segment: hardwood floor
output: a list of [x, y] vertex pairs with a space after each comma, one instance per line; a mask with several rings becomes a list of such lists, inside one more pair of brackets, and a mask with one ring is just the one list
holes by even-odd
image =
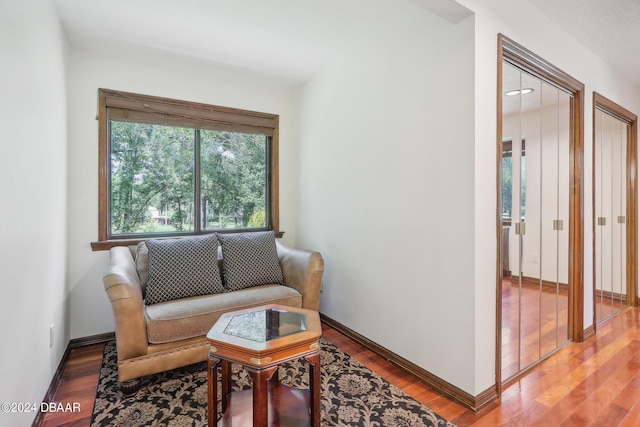
[[72, 349], [66, 364], [63, 369], [62, 377], [57, 388], [54, 393], [52, 402], [67, 404], [80, 403], [80, 412], [48, 412], [45, 416], [43, 422], [39, 425], [48, 427], [65, 426], [89, 426], [91, 421], [97, 385], [103, 356], [104, 344], [95, 344], [89, 346]]
[[[598, 326], [596, 335], [583, 343], [571, 343], [543, 362], [504, 391], [500, 400], [492, 403], [475, 413], [439, 394], [423, 383], [330, 327], [323, 325], [323, 337], [419, 401], [460, 427], [473, 426], [640, 426], [640, 308], [629, 308]], [[81, 413], [47, 414], [41, 426], [89, 426], [103, 349], [102, 344], [86, 347], [72, 350], [60, 384], [54, 396], [54, 402], [81, 402]]]

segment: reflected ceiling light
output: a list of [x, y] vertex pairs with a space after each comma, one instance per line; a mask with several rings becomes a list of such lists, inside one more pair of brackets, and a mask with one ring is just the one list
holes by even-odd
[[524, 88], [520, 90], [512, 90], [505, 93], [506, 96], [510, 96], [521, 95], [527, 94], [532, 92], [535, 90], [532, 88]]

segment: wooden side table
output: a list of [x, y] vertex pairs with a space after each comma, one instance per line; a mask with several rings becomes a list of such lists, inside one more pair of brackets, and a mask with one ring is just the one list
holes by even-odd
[[[238, 426], [242, 425], [258, 427], [275, 426], [320, 426], [320, 364], [319, 341], [322, 332], [318, 312], [275, 304], [223, 314], [207, 335], [210, 345], [208, 361], [208, 407], [209, 426]], [[292, 388], [279, 383], [276, 373], [280, 364], [304, 357], [310, 365], [309, 390]], [[253, 389], [235, 392], [231, 390], [231, 363], [241, 364], [253, 379]], [[217, 370], [220, 365], [222, 373], [222, 416], [217, 423]]]

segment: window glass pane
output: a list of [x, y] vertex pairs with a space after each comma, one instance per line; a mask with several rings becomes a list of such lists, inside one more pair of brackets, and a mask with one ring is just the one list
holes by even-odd
[[268, 139], [264, 135], [221, 131], [201, 130], [200, 134], [201, 152], [201, 200], [203, 229], [266, 228], [267, 192], [267, 147]]
[[116, 121], [110, 121], [111, 167], [110, 231], [111, 235], [154, 233], [188, 232], [194, 230], [194, 152], [195, 130], [183, 128]]
[[507, 158], [503, 152], [502, 165], [502, 220], [508, 222], [512, 222], [512, 161], [511, 152]]

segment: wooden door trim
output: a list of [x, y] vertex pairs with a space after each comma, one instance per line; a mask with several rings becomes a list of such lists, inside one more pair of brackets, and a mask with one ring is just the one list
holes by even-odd
[[[626, 242], [627, 290], [627, 302], [633, 306], [638, 306], [638, 269], [637, 252], [638, 248], [637, 225], [637, 203], [638, 199], [637, 178], [637, 115], [598, 93], [593, 91], [592, 132], [593, 145], [595, 148], [596, 128], [596, 111], [599, 109], [612, 116], [628, 124], [627, 142], [626, 177], [627, 188], [626, 195], [627, 199], [626, 213], [627, 217]], [[595, 204], [596, 176], [594, 171], [592, 179], [592, 186], [593, 246], [595, 249], [596, 239], [596, 209]], [[593, 324], [596, 325], [595, 297], [596, 289], [596, 254], [593, 250]], [[596, 164], [596, 153], [594, 148], [592, 155], [592, 165]]]
[[572, 95], [570, 107], [571, 122], [570, 137], [570, 166], [569, 233], [569, 323], [570, 339], [579, 342], [585, 340], [584, 319], [584, 191], [583, 185], [584, 179], [584, 84], [542, 58], [502, 34], [498, 34], [497, 77], [497, 168], [496, 172], [497, 194], [496, 219], [497, 227], [496, 298], [496, 385], [499, 396], [502, 389], [501, 359], [502, 347], [501, 331], [502, 327], [502, 311], [501, 300], [502, 296], [501, 263], [502, 252], [501, 248], [502, 234], [500, 207], [502, 196], [501, 176], [500, 171], [502, 151], [502, 65], [504, 60], [526, 70], [535, 76], [556, 86]]

